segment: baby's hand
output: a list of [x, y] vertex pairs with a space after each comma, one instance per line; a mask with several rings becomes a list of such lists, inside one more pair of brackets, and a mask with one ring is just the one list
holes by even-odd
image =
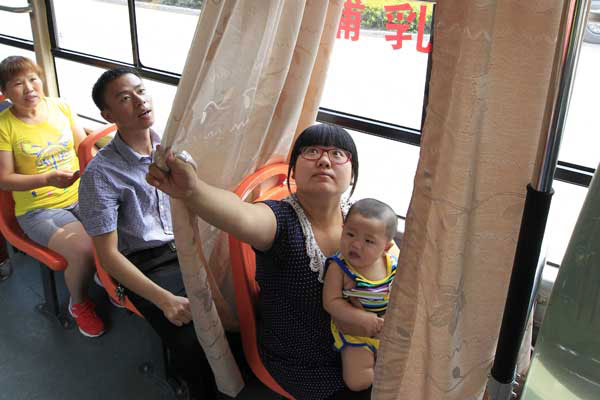
[[364, 313], [364, 319], [362, 325], [365, 329], [365, 336], [370, 337], [374, 337], [380, 333], [383, 327], [384, 319], [379, 317], [373, 313]]

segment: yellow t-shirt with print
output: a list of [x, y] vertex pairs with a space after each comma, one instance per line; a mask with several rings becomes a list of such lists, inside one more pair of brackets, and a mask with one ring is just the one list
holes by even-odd
[[[72, 130], [73, 118], [70, 107], [60, 99], [46, 97], [42, 100], [48, 105], [48, 121], [43, 123], [34, 125], [27, 124], [15, 117], [10, 108], [0, 112], [0, 151], [11, 151], [14, 159], [14, 168], [16, 173], [27, 175], [41, 174], [56, 169], [79, 171], [79, 162], [74, 149], [74, 139]], [[63, 189], [50, 186], [42, 187], [26, 191], [13, 191], [13, 197], [15, 201], [15, 216], [20, 216], [34, 209], [47, 208], [66, 208], [77, 202], [79, 179], [72, 186]]]

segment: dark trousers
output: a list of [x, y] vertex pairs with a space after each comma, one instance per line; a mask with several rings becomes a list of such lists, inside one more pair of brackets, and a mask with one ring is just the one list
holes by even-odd
[[[185, 325], [178, 327], [170, 322], [159, 308], [149, 301], [126, 289], [127, 296], [161, 338], [169, 351], [170, 357], [170, 366], [175, 374], [185, 380], [192, 396], [201, 399], [216, 399], [216, 387], [213, 374], [202, 348], [197, 339], [193, 323], [191, 322]], [[128, 257], [145, 275], [158, 285], [177, 296], [187, 297], [174, 247], [163, 246], [158, 248], [137, 252]]]

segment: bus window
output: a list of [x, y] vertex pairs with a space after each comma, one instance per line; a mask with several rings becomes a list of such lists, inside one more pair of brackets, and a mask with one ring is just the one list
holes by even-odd
[[[189, 6], [174, 6], [150, 3], [136, 0], [135, 5], [138, 41], [139, 41], [140, 62], [145, 66], [171, 72], [181, 74], [183, 69], [188, 51], [193, 37], [200, 13], [200, 1], [194, 2], [188, 2]], [[160, 29], [161, 26], [168, 26], [168, 29]]]
[[87, 0], [72, 1], [68, 0], [54, 0], [53, 5], [56, 23], [58, 47], [106, 58], [131, 63], [133, 62], [128, 9], [126, 2], [110, 2]]
[[[9, 35], [20, 39], [33, 40], [29, 15], [28, 13], [13, 13], [5, 11], [0, 11], [0, 34]], [[2, 1], [2, 5], [8, 7], [26, 7], [29, 5], [27, 0], [7, 0]]]

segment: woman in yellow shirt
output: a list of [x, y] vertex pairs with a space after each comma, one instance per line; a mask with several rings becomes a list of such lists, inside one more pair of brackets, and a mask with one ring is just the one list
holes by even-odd
[[57, 252], [65, 257], [68, 263], [65, 273], [65, 281], [70, 294], [69, 311], [74, 318], [82, 334], [91, 337], [100, 336], [104, 331], [104, 324], [94, 311], [94, 305], [86, 295], [87, 287], [94, 273], [94, 265], [91, 240], [80, 223], [77, 198], [79, 181], [79, 162], [76, 155], [76, 150], [86, 134], [76, 122], [69, 106], [60, 99], [45, 97], [39, 67], [28, 58], [13, 55], [0, 62], [0, 90], [12, 103], [12, 107], [0, 112], [0, 189], [13, 192], [17, 220], [30, 239]]

